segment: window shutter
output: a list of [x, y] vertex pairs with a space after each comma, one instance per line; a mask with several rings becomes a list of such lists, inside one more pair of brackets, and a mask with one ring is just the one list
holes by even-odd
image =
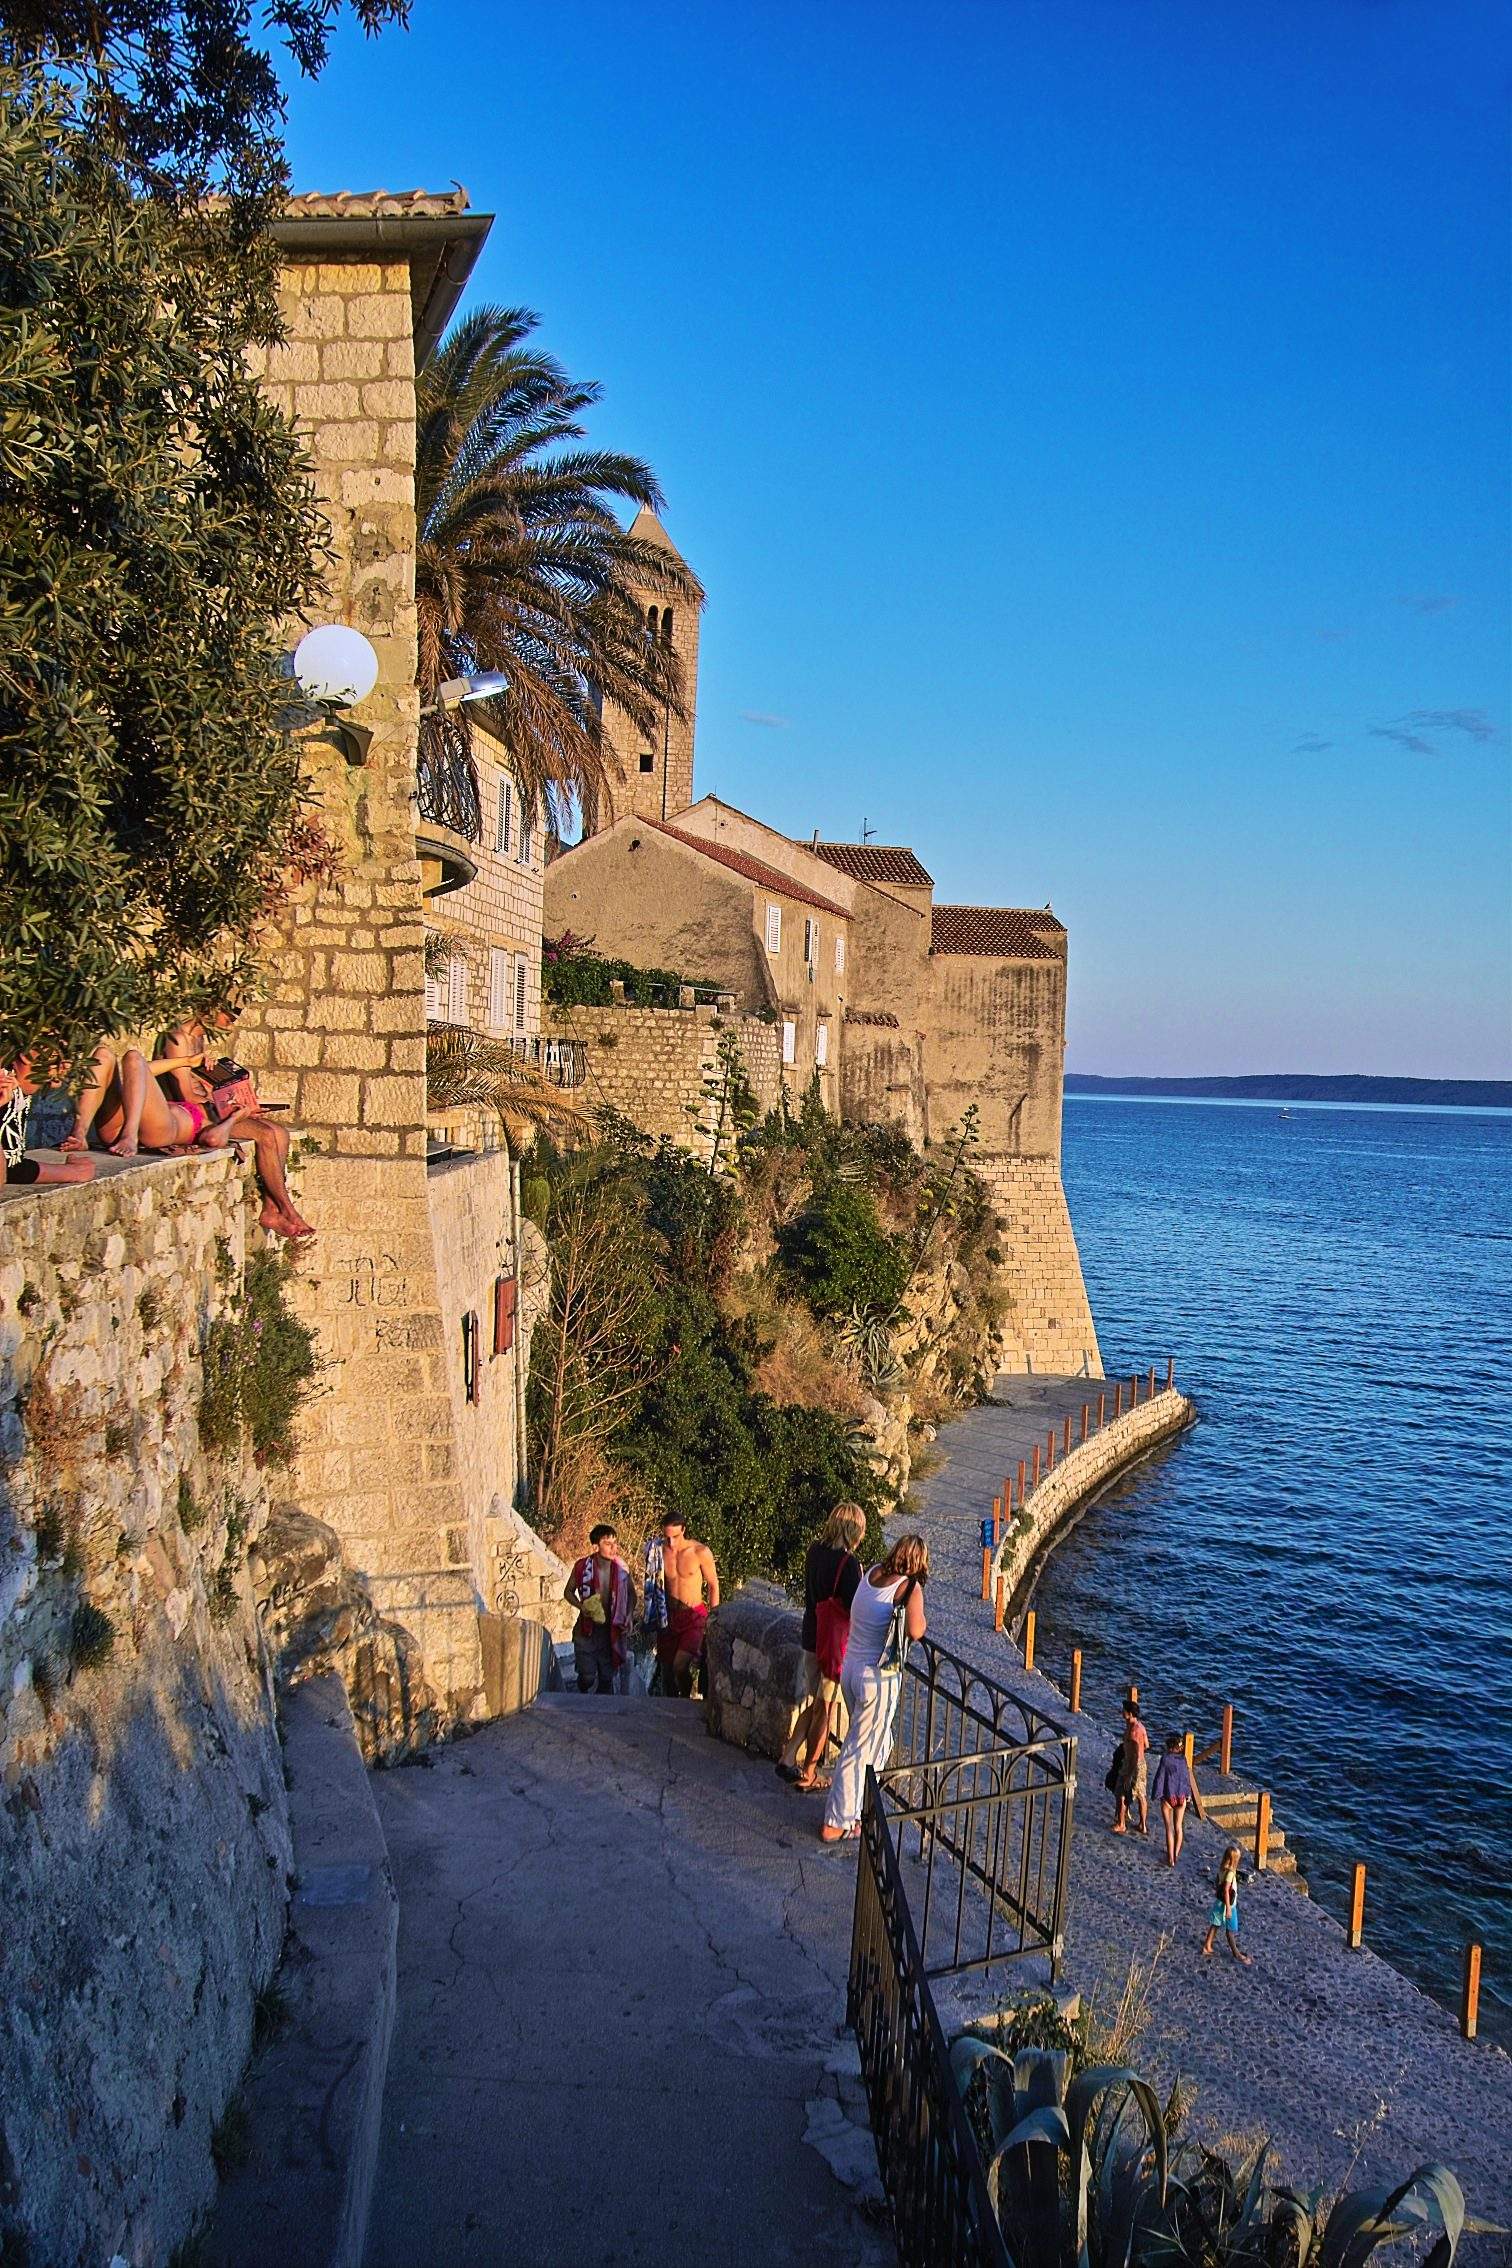
[[510, 956], [504, 949], [490, 948], [489, 974], [488, 1026], [492, 1031], [501, 1032], [508, 1029], [510, 1009]]
[[470, 1310], [462, 1317], [462, 1348], [465, 1398], [470, 1403], [477, 1403], [481, 1397], [481, 1381], [479, 1359], [480, 1326], [476, 1313]]
[[844, 933], [837, 933], [834, 945], [834, 969], [837, 974], [845, 972], [846, 946]]
[[768, 904], [766, 911], [766, 950], [774, 954], [780, 950], [782, 917], [780, 906]]
[[796, 1057], [796, 1022], [792, 1019], [784, 1019], [782, 1025], [782, 1061], [784, 1065], [794, 1065]]
[[515, 1278], [500, 1276], [495, 1283], [493, 1356], [509, 1352], [513, 1346], [517, 1297], [517, 1283]]
[[428, 1021], [443, 1021], [446, 1014], [446, 989], [443, 979], [437, 971], [427, 968], [424, 980], [424, 1011]]
[[535, 815], [533, 809], [522, 800], [519, 833], [519, 862], [528, 866], [532, 861]]
[[499, 783], [499, 793], [496, 840], [495, 849], [507, 855], [510, 846], [511, 832], [512, 783], [502, 778]]
[[461, 954], [454, 953], [449, 960], [447, 1018], [452, 1024], [465, 1025], [469, 1022], [469, 991], [467, 962]]
[[828, 1056], [829, 1024], [822, 1020], [817, 1023], [815, 1056], [817, 1066], [822, 1067], [827, 1065]]
[[816, 963], [818, 951], [818, 924], [812, 919], [806, 917], [804, 927], [804, 959], [811, 966]]
[[527, 1022], [528, 976], [528, 962], [525, 956], [520, 956], [516, 962], [515, 979], [514, 1020], [516, 1032], [525, 1032]]

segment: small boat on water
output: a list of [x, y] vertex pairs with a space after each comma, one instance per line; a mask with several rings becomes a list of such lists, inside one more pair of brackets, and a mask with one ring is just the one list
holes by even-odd
[[1292, 1110], [1288, 1107], [1283, 1107], [1279, 1113], [1279, 1117], [1283, 1120], [1289, 1120], [1293, 1118], [1294, 1114]]

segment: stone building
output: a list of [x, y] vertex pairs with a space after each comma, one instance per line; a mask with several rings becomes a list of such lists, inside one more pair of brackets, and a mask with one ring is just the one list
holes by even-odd
[[[344, 863], [337, 881], [296, 891], [269, 959], [276, 976], [269, 1003], [249, 1016], [237, 1043], [267, 1099], [286, 1102], [302, 1135], [301, 1202], [321, 1236], [297, 1261], [297, 1304], [319, 1332], [323, 1391], [303, 1417], [289, 1495], [336, 1530], [382, 1610], [414, 1633], [433, 1687], [461, 1714], [482, 1704], [479, 1610], [493, 1603], [506, 1567], [527, 1607], [555, 1594], [561, 1578], [514, 1511], [523, 1458], [522, 1388], [540, 1269], [527, 1266], [507, 1153], [432, 1156], [426, 1088], [426, 926], [458, 935], [473, 1016], [513, 1023], [524, 961], [526, 1038], [537, 1014], [539, 849], [520, 859], [516, 805], [508, 850], [481, 854], [454, 802], [442, 809], [435, 764], [450, 762], [448, 735], [428, 734], [429, 812], [417, 814], [415, 375], [440, 338], [491, 223], [457, 192], [296, 197], [278, 228], [287, 337], [265, 360], [268, 392], [305, 430], [333, 543], [323, 613], [361, 629], [379, 654], [378, 685], [336, 736], [314, 724], [307, 735], [308, 775]], [[471, 790], [497, 840], [504, 767], [479, 734]]]
[[[693, 754], [699, 647], [699, 618], [697, 608], [672, 601], [648, 587], [639, 594], [648, 637], [671, 649], [679, 660], [685, 695], [683, 718], [665, 709], [658, 730], [645, 735], [615, 702], [605, 701], [602, 711], [602, 727], [611, 778], [603, 805], [584, 814], [584, 833], [593, 834], [628, 813], [664, 821], [691, 802], [693, 791]], [[630, 536], [682, 559], [655, 514], [643, 507], [631, 523]]]

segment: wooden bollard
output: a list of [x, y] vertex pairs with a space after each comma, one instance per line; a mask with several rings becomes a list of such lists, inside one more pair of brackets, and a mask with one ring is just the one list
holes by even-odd
[[992, 1507], [992, 1529], [993, 1545], [995, 1549], [1001, 1538], [1002, 1512], [1002, 1499], [994, 1495]]
[[1473, 1941], [1466, 1945], [1461, 2001], [1460, 2026], [1463, 2036], [1468, 2040], [1476, 2039], [1478, 2026], [1478, 2012], [1482, 1959], [1482, 1946]]
[[1001, 1631], [1004, 1627], [1006, 1604], [1006, 1577], [1000, 1573], [997, 1579], [995, 1602], [994, 1627], [995, 1631]]
[[992, 1553], [990, 1549], [984, 1546], [982, 1552], [982, 1582], [981, 1597], [984, 1602], [988, 1600], [991, 1594], [991, 1577]]
[[1047, 1439], [1046, 1471], [1050, 1473], [1054, 1469], [1056, 1449], [1056, 1430], [1052, 1427], [1049, 1432]]
[[1195, 1768], [1195, 1737], [1193, 1731], [1189, 1730], [1183, 1734], [1182, 1751], [1189, 1772], [1193, 1772]]
[[1131, 1375], [1130, 1384], [1130, 1405], [1131, 1410], [1137, 1407], [1139, 1398], [1139, 1378], [1137, 1373]]
[[1348, 1943], [1353, 1948], [1358, 1948], [1362, 1945], [1366, 1871], [1364, 1862], [1356, 1862], [1353, 1871], [1348, 1932]]
[[1147, 1399], [1153, 1399], [1157, 1390], [1157, 1376], [1156, 1369], [1152, 1366], [1148, 1375], [1148, 1382]]
[[1255, 1866], [1257, 1871], [1265, 1871], [1267, 1867], [1267, 1857], [1270, 1828], [1271, 1799], [1268, 1791], [1261, 1791], [1257, 1798], [1255, 1831], [1256, 1849]]
[[1073, 1649], [1071, 1660], [1071, 1670], [1069, 1708], [1072, 1713], [1079, 1713], [1081, 1704], [1081, 1691], [1083, 1658], [1082, 1649]]
[[1018, 1494], [1020, 1509], [1022, 1509], [1025, 1495], [1027, 1460], [1020, 1459], [1018, 1465]]
[[1232, 1767], [1232, 1752], [1234, 1713], [1233, 1704], [1225, 1704], [1222, 1716], [1219, 1765], [1220, 1773], [1225, 1776], [1230, 1774]]
[[1032, 1484], [1037, 1489], [1040, 1479], [1041, 1455], [1040, 1446], [1036, 1443], [1033, 1451], [1032, 1468]]
[[1115, 1421], [1121, 1416], [1122, 1404], [1122, 1384], [1120, 1380], [1115, 1386], [1113, 1417]]
[[1174, 1356], [1169, 1356], [1168, 1360], [1165, 1384], [1167, 1391], [1172, 1390], [1174, 1386]]
[[1080, 1427], [1080, 1443], [1085, 1444], [1089, 1436], [1090, 1422], [1090, 1404], [1084, 1404], [1082, 1408]]
[[1032, 1671], [1034, 1667], [1036, 1628], [1036, 1611], [1030, 1608], [1025, 1617], [1023, 1639], [1024, 1667], [1026, 1672]]
[[1069, 1455], [1071, 1447], [1072, 1420], [1069, 1413], [1064, 1420], [1062, 1450], [1063, 1456]]
[[1100, 1391], [1098, 1406], [1097, 1425], [1100, 1431], [1106, 1423], [1106, 1407], [1107, 1399], [1106, 1390]]

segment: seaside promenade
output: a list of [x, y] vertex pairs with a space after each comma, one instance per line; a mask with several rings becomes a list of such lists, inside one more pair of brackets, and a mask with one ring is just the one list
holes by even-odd
[[[1369, 1950], [1350, 1950], [1342, 1927], [1280, 1876], [1250, 1876], [1241, 1890], [1243, 1937], [1254, 1966], [1198, 1956], [1223, 1834], [1194, 1822], [1178, 1869], [1166, 1868], [1158, 1818], [1148, 1839], [1112, 1836], [1103, 1777], [1121, 1726], [1068, 1712], [1065, 1697], [1047, 1679], [1024, 1673], [1019, 1652], [981, 1599], [979, 1523], [1024, 1446], [1085, 1399], [1084, 1380], [1015, 1380], [1009, 1407], [980, 1406], [943, 1428], [937, 1445], [945, 1462], [921, 1486], [907, 1522], [931, 1543], [930, 1636], [1072, 1726], [1081, 1740], [1063, 1984], [1090, 1994], [1106, 2016], [1116, 2002], [1131, 1961], [1154, 1965], [1147, 2027], [1130, 2057], [1164, 2092], [1179, 2074], [1197, 2090], [1190, 2130], [1204, 2139], [1269, 2137], [1288, 2179], [1303, 2186], [1401, 2178], [1423, 2161], [1438, 2159], [1457, 2171], [1472, 2217], [1512, 2227], [1512, 2060], [1489, 2042], [1464, 2042], [1453, 2017]], [[1156, 1737], [1160, 1697], [1151, 1664], [1128, 1665], [1146, 1694], [1146, 1716]], [[1462, 2257], [1499, 2259], [1501, 2239], [1475, 2239]]]

